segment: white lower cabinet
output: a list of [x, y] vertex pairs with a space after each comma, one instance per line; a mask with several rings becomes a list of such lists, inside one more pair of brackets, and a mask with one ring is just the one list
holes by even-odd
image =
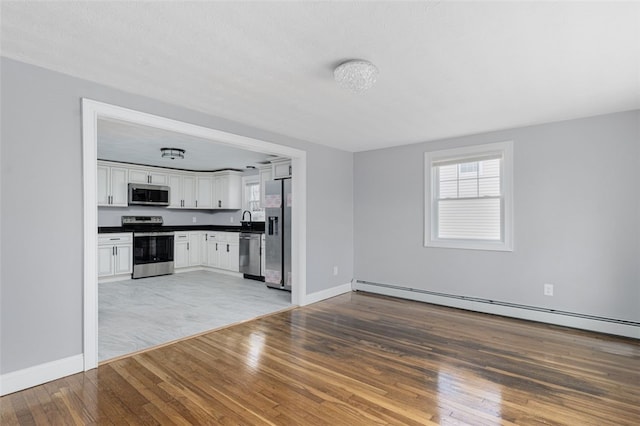
[[200, 232], [189, 232], [188, 254], [189, 262], [189, 266], [198, 266], [202, 264], [201, 251], [201, 240], [203, 237], [204, 233]]
[[[175, 239], [176, 243], [175, 262], [175, 268], [194, 266], [204, 266], [236, 272], [239, 272], [239, 233], [235, 232], [209, 231], [204, 232], [176, 233]], [[184, 262], [182, 258], [188, 259]]]
[[[219, 261], [219, 268], [235, 272], [239, 272], [239, 240], [236, 242], [233, 241], [232, 235], [227, 242], [219, 243], [219, 249], [218, 253]], [[228, 234], [236, 234], [234, 233], [225, 233]], [[238, 237], [237, 233], [235, 237]]]
[[174, 239], [174, 268], [183, 268], [189, 266], [189, 255], [188, 251], [189, 247], [189, 235], [186, 231], [185, 233], [176, 233]]
[[202, 265], [201, 248], [201, 240], [203, 237], [204, 233], [199, 231], [193, 232], [176, 232], [174, 239], [174, 268], [181, 268], [198, 266]]
[[131, 233], [115, 233], [111, 234], [98, 234], [98, 278], [105, 278], [128, 274], [132, 274], [132, 265], [133, 261], [132, 250], [132, 244], [133, 242]]
[[223, 243], [216, 241], [209, 245], [209, 249], [207, 266], [217, 268], [221, 267], [220, 255], [223, 249]]

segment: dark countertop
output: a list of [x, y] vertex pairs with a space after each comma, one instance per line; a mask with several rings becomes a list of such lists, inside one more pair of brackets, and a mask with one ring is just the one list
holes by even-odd
[[[165, 225], [161, 227], [162, 231], [212, 231], [235, 232], [239, 232], [264, 233], [264, 222], [254, 222], [251, 229], [244, 229], [240, 226], [209, 225]], [[108, 227], [98, 227], [98, 233], [113, 233], [132, 232], [131, 229], [120, 226], [110, 226]]]

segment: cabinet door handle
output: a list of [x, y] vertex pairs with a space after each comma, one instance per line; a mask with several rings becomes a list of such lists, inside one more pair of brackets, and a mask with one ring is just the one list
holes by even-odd
[[205, 234], [205, 241], [208, 241], [208, 234]]
[[198, 206], [198, 202], [196, 199], [195, 204], [196, 209]]
[[293, 166], [289, 165], [289, 175], [293, 174], [292, 173], [292, 167]]
[[218, 251], [218, 243], [216, 243], [216, 251]]
[[115, 255], [117, 256], [118, 255], [118, 251], [117, 246], [113, 248], [115, 248]]
[[187, 250], [189, 250], [189, 246], [190, 248], [189, 243], [189, 242], [187, 242]]
[[225, 251], [229, 252], [229, 244], [227, 244], [227, 250]]
[[115, 246], [113, 246], [112, 249], [112, 255], [115, 256]]
[[220, 199], [218, 202], [218, 207], [221, 208], [222, 207], [222, 203]]

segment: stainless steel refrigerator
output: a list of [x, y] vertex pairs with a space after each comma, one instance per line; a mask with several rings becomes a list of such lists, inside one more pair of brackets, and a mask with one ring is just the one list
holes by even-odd
[[267, 181], [265, 187], [265, 253], [266, 257], [265, 268], [265, 282], [268, 287], [291, 291], [291, 208], [292, 204], [291, 195], [291, 178], [279, 180]]

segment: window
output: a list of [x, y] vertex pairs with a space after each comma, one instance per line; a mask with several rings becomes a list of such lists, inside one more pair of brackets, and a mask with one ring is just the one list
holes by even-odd
[[259, 177], [243, 177], [243, 205], [245, 210], [249, 210], [252, 214], [252, 220], [264, 220], [264, 210], [261, 206], [261, 191]]
[[430, 152], [425, 153], [425, 219], [425, 246], [438, 247], [512, 251], [512, 142], [506, 142]]

